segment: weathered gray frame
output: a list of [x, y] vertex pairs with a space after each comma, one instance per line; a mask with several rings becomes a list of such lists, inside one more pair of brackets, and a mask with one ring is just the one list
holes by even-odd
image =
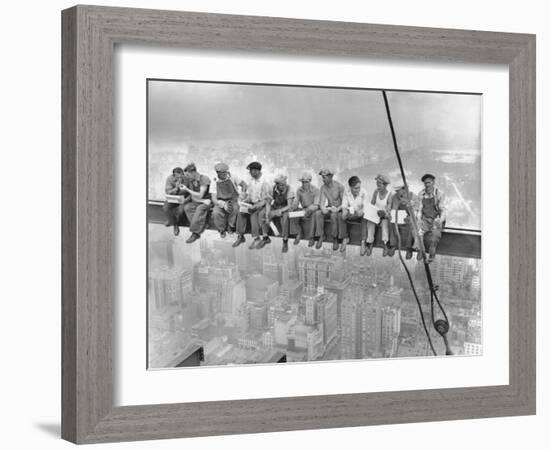
[[[263, 432], [533, 414], [535, 410], [535, 51], [534, 35], [320, 21], [88, 6], [76, 6], [62, 12], [62, 172], [63, 178], [62, 315], [62, 438], [78, 443], [86, 443]], [[509, 309], [510, 313], [510, 384], [500, 386], [232, 401], [114, 407], [112, 356], [113, 324], [113, 208], [113, 50], [116, 43], [136, 43], [204, 49], [363, 58], [368, 57], [497, 64], [509, 66], [510, 96], [510, 236], [531, 236], [527, 239], [510, 239]]]

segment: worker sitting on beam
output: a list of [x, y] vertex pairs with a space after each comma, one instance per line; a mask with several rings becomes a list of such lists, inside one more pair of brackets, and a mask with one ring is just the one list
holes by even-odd
[[[163, 206], [163, 210], [168, 221], [164, 225], [168, 227], [173, 226], [174, 235], [179, 235], [179, 223], [181, 218], [184, 214], [184, 204], [180, 202], [171, 202], [166, 200]], [[181, 167], [175, 167], [173, 170], [171, 175], [167, 177], [165, 184], [165, 193], [169, 196], [183, 196], [184, 192], [182, 188], [183, 186], [184, 172]]]
[[[431, 262], [435, 257], [437, 246], [441, 238], [446, 219], [446, 210], [445, 195], [440, 189], [435, 186], [435, 176], [428, 173], [422, 176], [421, 180], [424, 184], [424, 188], [419, 194], [420, 207], [419, 212], [419, 237], [424, 239], [424, 247], [427, 251], [427, 263]], [[421, 251], [417, 256], [420, 261], [422, 257]]]
[[268, 236], [269, 223], [272, 221], [279, 227], [283, 242], [282, 245], [282, 253], [288, 252], [289, 224], [289, 211], [294, 200], [295, 196], [294, 191], [287, 182], [287, 176], [280, 174], [275, 178], [273, 187], [271, 191], [270, 199], [266, 203], [266, 214], [260, 217], [260, 222], [264, 236]]
[[342, 208], [342, 221], [340, 230], [340, 235], [342, 242], [340, 249], [343, 253], [349, 241], [348, 223], [353, 224], [359, 224], [361, 231], [361, 251], [363, 255], [366, 250], [367, 228], [367, 221], [363, 218], [364, 214], [364, 205], [367, 200], [367, 192], [361, 186], [361, 182], [360, 178], [356, 176], [351, 176], [348, 181], [349, 188], [345, 190]]
[[184, 169], [184, 177], [182, 190], [189, 194], [189, 198], [184, 205], [184, 210], [190, 224], [189, 228], [191, 235], [186, 241], [186, 243], [192, 243], [198, 239], [206, 227], [207, 217], [212, 205], [211, 197], [209, 190], [211, 182], [209, 177], [198, 172], [194, 163], [190, 163]]
[[296, 235], [293, 245], [298, 245], [302, 237], [308, 240], [308, 246], [311, 247], [315, 244], [315, 237], [319, 238], [323, 234], [323, 229], [317, 230], [315, 226], [314, 213], [319, 210], [320, 196], [320, 190], [311, 183], [312, 177], [310, 173], [304, 171], [299, 180], [302, 185], [297, 189], [295, 198], [292, 207], [292, 212], [303, 210], [303, 217], [290, 218], [290, 233]]
[[237, 216], [239, 212], [239, 203], [238, 205], [239, 196], [242, 192], [246, 192], [247, 187], [245, 182], [230, 174], [229, 167], [226, 163], [220, 162], [214, 166], [217, 176], [214, 180], [211, 191], [214, 207], [212, 215], [215, 226], [222, 238], [226, 237], [227, 233], [231, 234], [236, 231], [236, 226]]
[[262, 178], [262, 164], [256, 161], [251, 163], [246, 167], [250, 174], [247, 184], [247, 190], [240, 202], [240, 211], [237, 217], [237, 231], [238, 235], [237, 239], [233, 244], [234, 248], [245, 242], [245, 233], [248, 220], [250, 220], [251, 231], [251, 235], [254, 240], [248, 249], [261, 249], [267, 244], [271, 242], [269, 236], [261, 230], [260, 221], [260, 217], [265, 216], [267, 203], [270, 199], [270, 184]]

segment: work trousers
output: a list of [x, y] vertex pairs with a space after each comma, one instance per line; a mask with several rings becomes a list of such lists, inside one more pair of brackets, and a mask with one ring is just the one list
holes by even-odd
[[314, 215], [319, 210], [312, 211], [305, 209], [304, 212], [305, 212], [304, 217], [293, 218], [289, 220], [290, 224], [289, 226], [290, 230], [290, 234], [295, 235], [299, 235], [303, 238], [308, 240], [313, 238], [315, 230], [315, 224]]
[[328, 211], [325, 215], [320, 209], [314, 213], [315, 227], [315, 237], [321, 237], [324, 231], [324, 222], [327, 217], [330, 221], [330, 236], [334, 239], [338, 239], [340, 230], [344, 226], [341, 212]]
[[250, 220], [251, 230], [251, 237], [255, 238], [260, 236], [261, 228], [261, 224], [260, 222], [261, 218], [265, 218], [266, 211], [265, 207], [251, 213], [247, 213], [239, 212], [237, 218], [237, 233], [241, 235], [245, 235], [246, 229], [247, 221]]
[[198, 202], [191, 201], [184, 205], [184, 210], [190, 225], [189, 224], [189, 229], [192, 233], [201, 234], [206, 227], [207, 217], [211, 206]]
[[283, 212], [280, 217], [274, 215], [274, 211], [270, 211], [268, 215], [264, 214], [260, 216], [261, 229], [262, 229], [264, 235], [267, 236], [269, 229], [269, 222], [273, 221], [279, 230], [281, 235], [283, 239], [288, 239], [290, 230], [290, 224], [289, 215], [288, 211]]
[[175, 225], [180, 223], [180, 220], [184, 213], [184, 204], [181, 204], [165, 202], [162, 208], [166, 216], [169, 225]]
[[215, 226], [217, 230], [221, 233], [228, 231], [234, 231], [236, 228], [237, 217], [239, 213], [239, 206], [237, 200], [224, 200], [227, 202], [231, 203], [233, 209], [229, 212], [217, 205], [214, 206], [212, 215]]
[[343, 210], [341, 214], [341, 219], [339, 230], [339, 238], [344, 239], [349, 237], [348, 225], [359, 224], [361, 231], [361, 240], [363, 241], [367, 240], [367, 223], [366, 219], [364, 219], [362, 214], [360, 215], [354, 214], [350, 214], [348, 210]]
[[425, 249], [429, 250], [432, 245], [434, 250], [437, 246], [441, 238], [442, 234], [442, 230], [444, 226], [444, 222], [440, 222], [439, 225], [436, 225], [434, 219], [428, 218], [422, 218], [419, 223], [420, 232], [422, 236], [423, 234]]
[[378, 225], [373, 222], [367, 220], [367, 238], [366, 240], [368, 244], [372, 244], [375, 239], [375, 232], [377, 227], [381, 228], [382, 236], [382, 242], [387, 243], [389, 240], [389, 229], [390, 221], [387, 219], [382, 219]]

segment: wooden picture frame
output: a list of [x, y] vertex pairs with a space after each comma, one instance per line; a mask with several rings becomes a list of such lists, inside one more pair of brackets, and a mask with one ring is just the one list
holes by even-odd
[[[62, 206], [63, 210], [62, 281], [62, 438], [77, 443], [88, 443], [264, 432], [535, 414], [535, 39], [534, 35], [350, 23], [88, 6], [76, 6], [62, 12]], [[509, 345], [509, 384], [496, 386], [243, 400], [113, 407], [113, 313], [114, 309], [113, 216], [113, 51], [116, 43], [146, 44], [197, 49], [235, 50], [361, 58], [377, 57], [442, 62], [459, 62], [508, 65], [509, 71], [510, 212]]]

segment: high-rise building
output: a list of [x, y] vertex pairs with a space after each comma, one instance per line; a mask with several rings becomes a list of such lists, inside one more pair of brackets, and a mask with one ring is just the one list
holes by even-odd
[[154, 310], [172, 304], [178, 304], [183, 305], [187, 301], [193, 290], [192, 278], [192, 272], [188, 270], [164, 267], [164, 268], [153, 269], [150, 273], [148, 285], [151, 293], [150, 300], [150, 308]]
[[353, 288], [345, 291], [341, 309], [341, 328], [341, 355], [342, 359], [354, 359], [361, 358], [361, 306], [362, 300], [358, 289]]
[[264, 303], [255, 303], [249, 302], [248, 306], [250, 318], [250, 325], [251, 329], [256, 330], [262, 330], [267, 324], [267, 305]]
[[298, 263], [299, 278], [305, 288], [315, 288], [328, 285], [332, 281], [342, 281], [344, 272], [343, 267], [343, 259], [339, 257], [330, 257], [314, 254], [309, 255], [305, 255], [299, 258]]
[[382, 330], [382, 311], [380, 305], [371, 299], [362, 302], [362, 308], [360, 312], [360, 332], [361, 338], [360, 345], [362, 358], [371, 357], [379, 357], [381, 352]]
[[398, 338], [400, 331], [400, 307], [387, 306], [382, 309], [381, 343], [382, 351], [386, 357], [392, 357], [396, 355], [397, 351]]

